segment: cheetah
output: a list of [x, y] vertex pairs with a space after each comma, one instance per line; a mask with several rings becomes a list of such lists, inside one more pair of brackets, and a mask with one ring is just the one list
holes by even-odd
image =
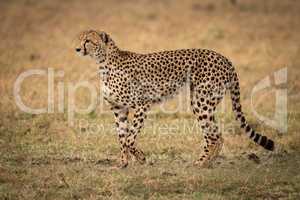
[[[222, 136], [214, 117], [217, 106], [224, 96], [226, 91], [230, 92], [232, 102], [232, 106], [236, 119], [249, 138], [266, 149], [272, 151], [274, 150], [274, 142], [266, 137], [257, 132], [249, 126], [242, 111], [242, 107], [240, 103], [240, 89], [238, 76], [231, 62], [225, 57], [215, 51], [204, 49], [192, 49], [174, 50], [143, 54], [120, 50], [107, 32], [91, 30], [81, 32], [78, 38], [80, 44], [74, 49], [78, 54], [82, 56], [88, 55], [95, 60], [100, 65], [101, 77], [104, 98], [108, 103], [114, 115], [115, 119], [116, 128], [121, 149], [121, 157], [119, 167], [122, 168], [127, 167], [130, 156], [134, 156], [138, 162], [145, 163], [146, 160], [143, 151], [138, 148], [136, 142], [136, 138], [144, 124], [146, 118], [146, 114], [153, 105], [161, 102], [167, 97], [174, 96], [183, 86], [188, 85], [190, 92], [191, 106], [204, 135], [204, 148], [195, 164], [199, 166], [207, 166], [219, 153], [222, 147], [223, 141]], [[129, 121], [128, 117], [129, 111], [133, 113], [133, 119]]]

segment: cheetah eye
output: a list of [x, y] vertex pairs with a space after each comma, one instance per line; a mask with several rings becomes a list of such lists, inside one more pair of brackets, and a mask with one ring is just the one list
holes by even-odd
[[91, 41], [87, 39], [85, 42], [88, 43]]

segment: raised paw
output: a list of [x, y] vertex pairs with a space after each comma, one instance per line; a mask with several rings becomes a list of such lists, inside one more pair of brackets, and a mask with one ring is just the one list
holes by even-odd
[[143, 157], [137, 157], [137, 161], [141, 164], [145, 164], [146, 163], [146, 159], [144, 155]]
[[146, 163], [146, 159], [144, 153], [143, 152], [139, 150], [136, 150], [132, 152], [132, 153], [137, 161], [141, 164], [145, 164]]

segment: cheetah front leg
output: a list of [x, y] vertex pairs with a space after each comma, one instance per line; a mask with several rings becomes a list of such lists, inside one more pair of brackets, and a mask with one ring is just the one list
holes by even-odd
[[134, 112], [132, 123], [130, 128], [129, 133], [126, 139], [126, 145], [128, 148], [131, 154], [135, 156], [136, 159], [139, 163], [144, 164], [146, 161], [144, 153], [139, 149], [136, 146], [136, 138], [141, 129], [144, 125], [144, 122], [146, 118], [146, 113], [149, 108], [148, 104], [144, 106], [142, 106], [135, 109]]
[[129, 112], [128, 108], [122, 108], [118, 106], [114, 106], [110, 109], [114, 112], [116, 127], [117, 131], [119, 140], [121, 147], [121, 157], [120, 164], [116, 167], [120, 168], [124, 168], [127, 167], [128, 163], [129, 156], [129, 152], [126, 143], [126, 136], [127, 138], [129, 128], [128, 127], [129, 125], [128, 120], [128, 116]]

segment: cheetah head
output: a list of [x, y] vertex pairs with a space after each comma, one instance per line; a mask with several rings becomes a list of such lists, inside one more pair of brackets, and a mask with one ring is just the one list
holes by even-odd
[[112, 41], [107, 33], [100, 31], [90, 30], [82, 32], [79, 36], [78, 39], [79, 40], [78, 45], [75, 49], [75, 50], [79, 55], [84, 56], [88, 55], [89, 56], [95, 59], [96, 59], [97, 63], [101, 63], [105, 62], [106, 59], [108, 46], [111, 41], [112, 43]]

